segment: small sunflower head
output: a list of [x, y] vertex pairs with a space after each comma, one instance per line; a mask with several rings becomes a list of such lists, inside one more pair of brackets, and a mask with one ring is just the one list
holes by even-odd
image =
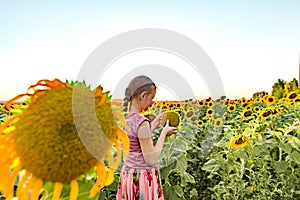
[[210, 108], [206, 111], [206, 116], [210, 117], [211, 116], [214, 114], [214, 110]]
[[271, 105], [275, 103], [276, 103], [276, 97], [270, 95], [266, 95], [268, 96], [265, 96], [265, 100], [266, 104]]
[[213, 120], [214, 125], [216, 128], [220, 128], [223, 124], [223, 122], [222, 118], [217, 118]]
[[236, 149], [243, 148], [249, 144], [250, 140], [251, 139], [247, 136], [241, 135], [239, 135], [235, 137], [230, 141], [229, 146]]
[[227, 108], [228, 112], [232, 113], [233, 112], [236, 110], [236, 105], [232, 103], [231, 103], [229, 104], [228, 104]]
[[271, 109], [271, 115], [275, 117], [275, 116], [279, 116], [281, 114], [282, 110], [280, 107], [275, 107]]
[[271, 109], [263, 109], [265, 110], [261, 111], [260, 116], [263, 121], [267, 119], [269, 117], [270, 117], [272, 113]]
[[169, 120], [169, 126], [178, 127], [180, 123], [180, 118], [179, 114], [175, 111], [166, 111], [166, 112], [163, 116], [161, 120], [161, 125], [164, 126], [165, 126], [167, 120]]
[[300, 102], [300, 94], [298, 94], [296, 98], [293, 99], [293, 102], [298, 103]]
[[246, 110], [244, 110], [242, 116], [243, 114], [242, 118], [244, 119], [247, 119], [253, 115], [253, 114], [252, 110], [248, 109]]
[[197, 100], [197, 104], [200, 106], [204, 106], [205, 104], [203, 100], [199, 100], [198, 102]]
[[191, 121], [195, 121], [199, 118], [198, 117], [197, 115], [193, 115], [191, 118]]
[[197, 126], [200, 127], [201, 127], [205, 124], [204, 123], [200, 118], [197, 122]]
[[189, 107], [185, 109], [184, 109], [183, 113], [186, 115], [184, 117], [188, 119], [190, 119], [195, 113], [194, 107]]
[[254, 112], [258, 112], [261, 111], [261, 107], [260, 106], [256, 106], [253, 108]]
[[290, 101], [296, 98], [297, 96], [297, 92], [295, 91], [291, 91], [293, 92], [288, 93], [286, 97], [287, 100]]

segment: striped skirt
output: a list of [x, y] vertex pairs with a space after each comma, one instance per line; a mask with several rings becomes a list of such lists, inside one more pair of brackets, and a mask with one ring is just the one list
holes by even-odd
[[120, 174], [120, 182], [118, 183], [117, 200], [164, 200], [162, 188], [160, 180], [160, 174], [159, 169], [154, 168], [148, 169], [136, 169], [124, 167], [123, 168]]

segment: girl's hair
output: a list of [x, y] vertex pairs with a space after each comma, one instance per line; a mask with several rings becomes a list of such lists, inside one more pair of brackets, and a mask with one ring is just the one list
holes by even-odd
[[142, 92], [150, 93], [154, 90], [152, 89], [156, 89], [156, 85], [154, 83], [149, 77], [142, 75], [141, 75], [132, 79], [125, 91], [125, 96], [123, 106], [124, 104], [124, 111], [126, 112], [128, 109], [128, 103], [134, 98], [139, 96]]

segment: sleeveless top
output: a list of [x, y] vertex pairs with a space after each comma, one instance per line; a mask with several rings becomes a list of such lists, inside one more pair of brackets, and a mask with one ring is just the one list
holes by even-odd
[[[150, 122], [146, 117], [142, 116], [138, 113], [129, 113], [126, 117], [127, 129], [125, 129], [126, 134], [127, 133], [130, 144], [129, 152], [126, 158], [124, 165], [125, 168], [130, 167], [128, 168], [143, 169], [150, 169], [157, 166], [157, 162], [154, 166], [151, 166], [147, 165], [144, 159], [143, 155], [139, 141], [138, 134], [138, 129], [142, 122], [146, 121]], [[151, 135], [152, 141], [153, 139], [153, 135]]]

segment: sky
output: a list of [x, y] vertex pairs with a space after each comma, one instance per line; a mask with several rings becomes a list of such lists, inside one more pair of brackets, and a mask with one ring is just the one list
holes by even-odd
[[[0, 86], [0, 100], [7, 100], [21, 93], [26, 93], [28, 87], [41, 79], [76, 80], [83, 64], [91, 53], [100, 45], [115, 36], [128, 31], [145, 28], [157, 28], [175, 31], [189, 38], [202, 47], [214, 64], [221, 78], [225, 94], [229, 98], [234, 99], [243, 97], [250, 98], [253, 93], [264, 90], [271, 92], [272, 84], [280, 78], [289, 81], [299, 76], [300, 32], [300, 2], [296, 0], [234, 1], [195, 1], [160, 1], [156, 0], [150, 1], [74, 1], [4, 1], [0, 0], [0, 67], [1, 71]], [[116, 89], [117, 84], [126, 73], [141, 65], [154, 64], [167, 66], [179, 73], [188, 83], [194, 92], [196, 97], [200, 99], [210, 96], [209, 86], [205, 84], [205, 77], [195, 73], [190, 65], [176, 55], [156, 50], [142, 50], [125, 55], [112, 63], [104, 75], [98, 80], [105, 90], [113, 93]], [[159, 84], [156, 100], [176, 100], [176, 95], [166, 85]]]

